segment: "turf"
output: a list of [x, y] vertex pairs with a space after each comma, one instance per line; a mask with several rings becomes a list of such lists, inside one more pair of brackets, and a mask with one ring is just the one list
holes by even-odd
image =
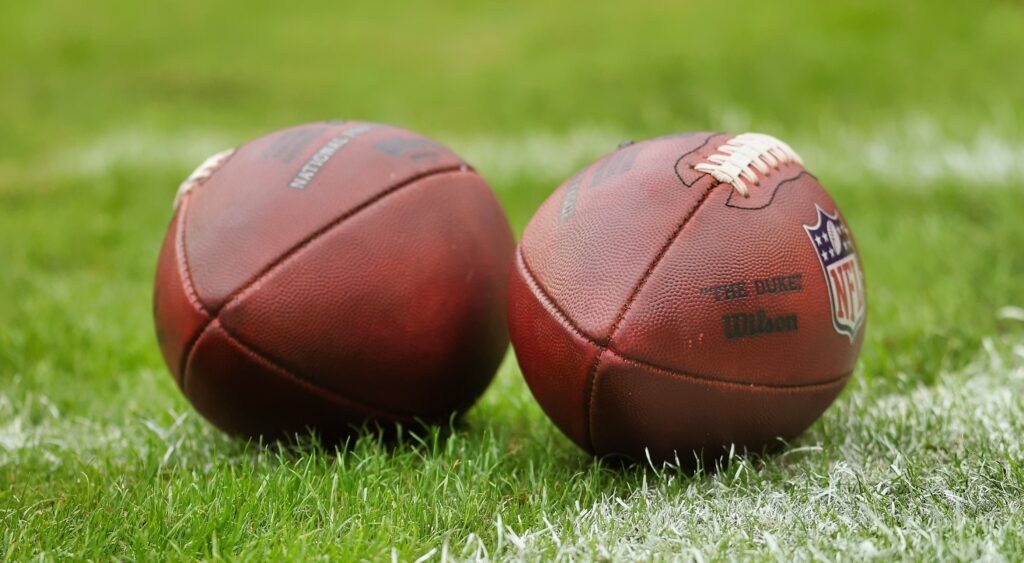
[[[304, 4], [179, 2], [162, 10], [146, 3], [41, 1], [0, 3], [0, 493], [0, 557], [7, 559], [463, 559], [467, 558], [578, 559], [1016, 559], [1024, 550], [1024, 120], [1024, 73], [1016, 72], [1024, 45], [1024, 6], [1007, 0], [959, 3], [867, 0], [859, 2], [755, 2], [607, 4], [587, 2], [439, 3]], [[387, 444], [365, 435], [342, 451], [311, 445], [293, 450], [226, 439], [191, 410], [165, 371], [152, 333], [149, 303], [153, 268], [177, 183], [208, 153], [286, 125], [328, 116], [398, 123], [442, 140], [469, 158], [494, 185], [517, 231], [561, 180], [623, 139], [690, 130], [762, 130], [787, 139], [834, 194], [858, 237], [868, 280], [869, 322], [861, 363], [849, 388], [819, 422], [778, 456], [733, 459], [725, 471], [690, 475], [668, 469], [600, 463], [579, 451], [553, 427], [532, 399], [510, 356], [480, 404], [456, 427]]]

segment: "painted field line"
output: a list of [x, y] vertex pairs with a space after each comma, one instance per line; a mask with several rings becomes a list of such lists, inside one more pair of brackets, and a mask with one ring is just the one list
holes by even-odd
[[[829, 181], [862, 182], [870, 189], [879, 183], [922, 189], [941, 181], [982, 188], [1024, 183], [1024, 136], [1005, 126], [985, 123], [966, 136], [948, 136], [933, 120], [917, 119], [865, 131], [839, 127], [822, 127], [824, 134], [786, 139], [816, 175]], [[435, 135], [473, 164], [499, 190], [514, 189], [517, 181], [528, 180], [552, 183], [552, 188], [585, 164], [610, 151], [634, 135], [608, 127], [590, 126], [564, 132], [539, 131], [505, 136], [473, 135]], [[180, 167], [183, 177], [210, 154], [244, 141], [226, 132], [195, 131], [176, 135], [138, 128], [110, 132], [78, 147], [61, 150], [46, 158], [45, 169], [61, 175], [80, 176], [103, 175], [113, 166]]]
[[[817, 551], [825, 558], [897, 557], [906, 553], [943, 555], [957, 559], [1003, 559], [1011, 554], [999, 552], [999, 538], [1016, 534], [1012, 516], [1024, 509], [1021, 486], [1005, 473], [1011, 470], [1006, 460], [1024, 458], [1024, 348], [1019, 344], [1000, 354], [988, 340], [977, 361], [959, 373], [943, 374], [938, 385], [917, 387], [907, 392], [875, 397], [856, 387], [849, 398], [832, 408], [833, 425], [841, 428], [842, 442], [829, 450], [817, 445], [791, 450], [774, 461], [782, 465], [790, 454], [799, 458], [786, 469], [769, 466], [759, 471], [744, 461], [729, 467], [725, 474], [700, 482], [682, 483], [672, 471], [658, 474], [624, 496], [609, 495], [554, 524], [545, 517], [545, 525], [531, 530], [504, 524], [504, 535], [518, 538], [491, 558], [576, 560], [581, 559], [632, 560], [664, 557], [702, 560], [717, 557], [799, 559]], [[461, 556], [472, 559], [488, 552], [478, 536], [469, 539]]]

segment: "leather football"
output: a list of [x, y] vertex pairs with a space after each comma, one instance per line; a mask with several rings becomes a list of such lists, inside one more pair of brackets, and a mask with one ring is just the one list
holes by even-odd
[[509, 288], [510, 335], [520, 367], [533, 394], [556, 425], [578, 445], [594, 454], [679, 462], [684, 465], [718, 457], [734, 446], [746, 451], [764, 451], [798, 435], [824, 412], [851, 376], [864, 338], [866, 305], [862, 269], [854, 239], [834, 201], [788, 145], [767, 135], [695, 133], [664, 137], [624, 146], [575, 174], [554, 192], [530, 221], [518, 247]]
[[210, 158], [181, 187], [156, 270], [154, 313], [160, 349], [176, 383], [198, 411], [223, 430], [245, 436], [282, 437], [312, 429], [330, 440], [351, 434], [352, 427], [368, 422], [440, 422], [470, 407], [489, 383], [508, 346], [506, 310], [507, 284], [514, 254], [514, 238], [493, 191], [467, 163], [440, 144], [408, 131], [384, 125], [337, 121], [303, 125], [276, 132]]

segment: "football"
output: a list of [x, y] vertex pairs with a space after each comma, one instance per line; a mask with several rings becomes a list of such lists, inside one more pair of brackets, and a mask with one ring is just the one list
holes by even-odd
[[866, 307], [863, 272], [854, 239], [835, 203], [788, 145], [766, 134], [691, 133], [626, 144], [570, 178], [549, 197], [528, 224], [517, 250], [509, 288], [510, 333], [517, 359], [531, 391], [556, 425], [581, 447], [596, 454], [692, 464], [717, 457], [732, 448], [762, 452], [798, 435], [824, 412], [851, 377], [864, 336]]
[[400, 128], [361, 122], [335, 121], [302, 125], [273, 133], [207, 159], [181, 186], [156, 270], [154, 312], [158, 339], [166, 364], [182, 392], [202, 415], [230, 434], [276, 438], [312, 430], [329, 439], [344, 437], [363, 422], [439, 422], [467, 409], [488, 385], [508, 345], [505, 295], [515, 247], [510, 227], [491, 188], [464, 160], [434, 141]]

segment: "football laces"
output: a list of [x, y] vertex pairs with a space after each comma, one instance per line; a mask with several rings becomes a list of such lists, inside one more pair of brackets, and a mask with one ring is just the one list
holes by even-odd
[[766, 176], [784, 164], [794, 162], [802, 164], [802, 160], [791, 147], [782, 141], [769, 135], [757, 133], [745, 133], [736, 136], [717, 148], [715, 153], [707, 157], [705, 162], [698, 163], [694, 169], [711, 175], [720, 182], [730, 184], [744, 197], [749, 197], [749, 188], [748, 183], [757, 186], [760, 181], [758, 174]]
[[228, 149], [217, 153], [209, 157], [193, 171], [186, 180], [182, 182], [178, 190], [172, 208], [177, 209], [185, 195], [211, 177], [216, 170], [234, 153], [236, 149]]

